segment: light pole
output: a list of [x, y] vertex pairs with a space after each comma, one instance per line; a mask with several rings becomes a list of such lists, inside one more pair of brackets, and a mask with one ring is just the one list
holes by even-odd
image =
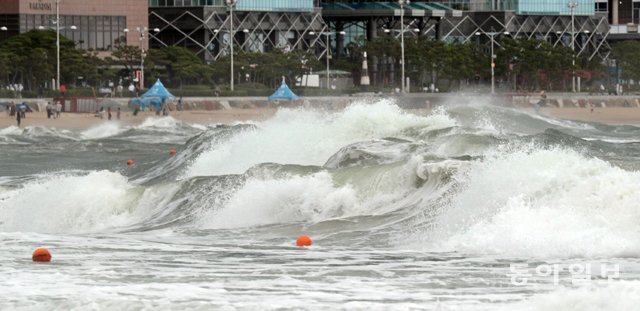
[[233, 48], [234, 44], [234, 36], [235, 34], [233, 28], [233, 8], [236, 4], [238, 0], [226, 0], [226, 4], [229, 6], [230, 14], [230, 64], [231, 62], [230, 69], [231, 74], [230, 79], [230, 89], [233, 93], [234, 89], [234, 52]]
[[[144, 44], [144, 40], [146, 39], [145, 35], [148, 31], [148, 27], [136, 27], [136, 30], [139, 34], [140, 56], [140, 72], [141, 72], [139, 84], [139, 89], [141, 92], [144, 87], [144, 59], [145, 55]], [[156, 33], [160, 32], [160, 28], [155, 28], [152, 30]], [[125, 33], [129, 33], [129, 29], [125, 27], [124, 31]]]
[[576, 85], [575, 64], [575, 39], [574, 18], [574, 11], [578, 4], [577, 2], [570, 2], [566, 5], [570, 8], [571, 12], [571, 37], [572, 59], [572, 92], [575, 93], [576, 91]]
[[[496, 55], [494, 54], [494, 50], [495, 36], [502, 34], [507, 35], [511, 34], [508, 32], [502, 32], [504, 33], [496, 32], [489, 32], [484, 34], [490, 37], [491, 45], [491, 94], [495, 94], [495, 63]], [[476, 36], [479, 36], [483, 34], [480, 32], [475, 32]]]
[[56, 73], [56, 90], [60, 90], [60, 44], [59, 35], [60, 31], [59, 14], [59, 4], [60, 0], [55, 0], [56, 10], [56, 23], [55, 21], [56, 27], [56, 68], [57, 66]]
[[401, 90], [404, 95], [405, 92], [405, 59], [404, 36], [404, 5], [406, 5], [410, 4], [410, 0], [398, 0], [398, 2], [400, 6], [401, 28], [401, 63], [402, 61], [401, 68]]
[[[341, 32], [320, 32], [316, 34], [321, 35], [325, 35], [326, 37], [326, 47], [327, 51], [326, 60], [326, 71], [327, 89], [330, 89], [330, 73], [329, 75], [330, 67], [330, 63], [329, 61], [331, 57], [331, 49], [329, 37], [332, 35], [338, 35], [336, 34], [344, 35], [347, 33], [343, 31], [339, 31]], [[308, 33], [311, 35], [315, 35], [316, 33], [312, 31]]]
[[[55, 89], [58, 90], [60, 89], [60, 29], [61, 29], [60, 25], [59, 6], [60, 0], [55, 0], [56, 14], [56, 18], [54, 22], [55, 26], [56, 36], [56, 76]], [[70, 26], [70, 29], [74, 30], [77, 29], [76, 26]], [[39, 26], [38, 29], [44, 29], [44, 26]]]

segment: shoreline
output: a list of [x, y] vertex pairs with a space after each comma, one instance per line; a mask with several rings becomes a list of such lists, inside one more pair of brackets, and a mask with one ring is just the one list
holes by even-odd
[[[21, 127], [38, 126], [72, 130], [87, 129], [110, 122], [131, 126], [139, 125], [151, 117], [157, 117], [154, 112], [140, 112], [137, 116], [133, 116], [131, 111], [123, 111], [120, 120], [116, 120], [116, 113], [114, 112], [111, 122], [106, 117], [102, 120], [91, 113], [63, 113], [59, 119], [47, 119], [45, 112], [35, 112], [27, 113], [27, 117], [22, 120]], [[594, 122], [612, 125], [631, 125], [640, 126], [640, 108], [630, 107], [625, 108], [621, 107], [593, 108], [593, 113], [590, 108], [580, 108], [568, 107], [564, 108], [552, 107], [545, 107], [540, 109], [539, 114], [546, 117], [583, 122]], [[277, 112], [277, 108], [248, 108], [247, 109], [205, 110], [171, 111], [170, 116], [177, 120], [188, 123], [205, 125], [214, 124], [232, 124], [237, 122], [258, 121], [263, 121], [272, 117]], [[0, 114], [0, 129], [18, 125], [14, 117], [10, 117], [5, 111]], [[403, 109], [408, 113], [423, 115], [429, 114], [432, 109]], [[527, 113], [535, 114], [534, 108], [515, 108]]]
[[[116, 113], [112, 112], [112, 120], [108, 120], [105, 112], [105, 116], [102, 120], [93, 113], [62, 113], [60, 119], [48, 119], [45, 112], [34, 112], [26, 114], [26, 118], [21, 120], [21, 128], [32, 126], [41, 126], [59, 129], [76, 130], [83, 130], [111, 122], [129, 126], [134, 126], [139, 125], [149, 118], [157, 117], [162, 119], [162, 116], [158, 116], [153, 112], [140, 112], [137, 116], [133, 116], [132, 112], [128, 111], [122, 111], [120, 121], [116, 117]], [[268, 108], [240, 109], [207, 111], [205, 110], [177, 111], [172, 111], [169, 116], [177, 120], [188, 123], [205, 125], [214, 124], [232, 124], [237, 122], [256, 121], [266, 120], [274, 115], [277, 110]], [[17, 122], [14, 116], [9, 116], [6, 112], [2, 112], [0, 119], [0, 129], [6, 128], [12, 126], [17, 126]]]

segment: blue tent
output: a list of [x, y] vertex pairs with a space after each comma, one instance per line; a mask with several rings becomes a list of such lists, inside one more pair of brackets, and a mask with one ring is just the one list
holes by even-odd
[[165, 87], [159, 79], [158, 79], [154, 85], [145, 93], [138, 99], [133, 99], [131, 103], [140, 105], [141, 108], [145, 108], [147, 105], [152, 104], [159, 110], [161, 109], [161, 104], [167, 100], [172, 100], [176, 97], [170, 93]]
[[281, 85], [275, 93], [268, 97], [268, 100], [275, 100], [279, 99], [290, 100], [297, 100], [299, 97], [292, 92], [289, 88], [285, 82], [284, 78], [283, 77]]

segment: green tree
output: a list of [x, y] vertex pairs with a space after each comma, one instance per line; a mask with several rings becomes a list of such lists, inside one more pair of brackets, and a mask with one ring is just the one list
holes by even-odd
[[135, 68], [139, 68], [141, 63], [141, 49], [136, 46], [124, 45], [120, 45], [113, 51], [112, 56], [117, 63], [125, 67], [128, 71], [133, 72]]
[[638, 53], [640, 50], [640, 42], [628, 40], [615, 44], [612, 48], [612, 58], [616, 60], [616, 64], [621, 71], [621, 78], [626, 79], [632, 79], [636, 81], [640, 80], [640, 57], [638, 57]]
[[[40, 31], [34, 30], [10, 38], [3, 42], [0, 47], [1, 62], [5, 63], [3, 66], [7, 67], [9, 73], [4, 75], [4, 78], [8, 84], [22, 84], [26, 90], [38, 90], [51, 85], [52, 78], [54, 78], [56, 70], [56, 34], [52, 31]], [[75, 49], [73, 41], [61, 36], [60, 39], [60, 55], [61, 83], [66, 83], [71, 82], [69, 78], [74, 70], [71, 65], [78, 65], [84, 63], [84, 59], [81, 57], [82, 52]]]

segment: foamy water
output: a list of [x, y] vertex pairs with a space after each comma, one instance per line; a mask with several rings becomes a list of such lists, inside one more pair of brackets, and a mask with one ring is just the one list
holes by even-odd
[[[228, 126], [189, 125], [171, 118], [150, 118], [133, 128], [113, 122], [79, 132], [36, 127], [0, 129], [0, 158], [11, 160], [0, 162], [0, 275], [0, 309], [52, 308], [68, 310], [210, 309], [539, 310], [633, 310], [638, 303], [640, 275], [640, 235], [637, 229], [640, 176], [635, 168], [639, 129], [568, 122], [486, 105], [453, 105], [423, 116], [406, 112], [387, 100], [372, 104], [357, 103], [342, 111], [282, 109], [271, 119], [257, 123]], [[30, 253], [42, 245], [53, 252], [52, 263], [32, 263]], [[310, 248], [296, 248], [294, 239], [301, 234], [309, 234], [315, 243]], [[135, 165], [126, 166], [127, 159], [135, 159]]]

